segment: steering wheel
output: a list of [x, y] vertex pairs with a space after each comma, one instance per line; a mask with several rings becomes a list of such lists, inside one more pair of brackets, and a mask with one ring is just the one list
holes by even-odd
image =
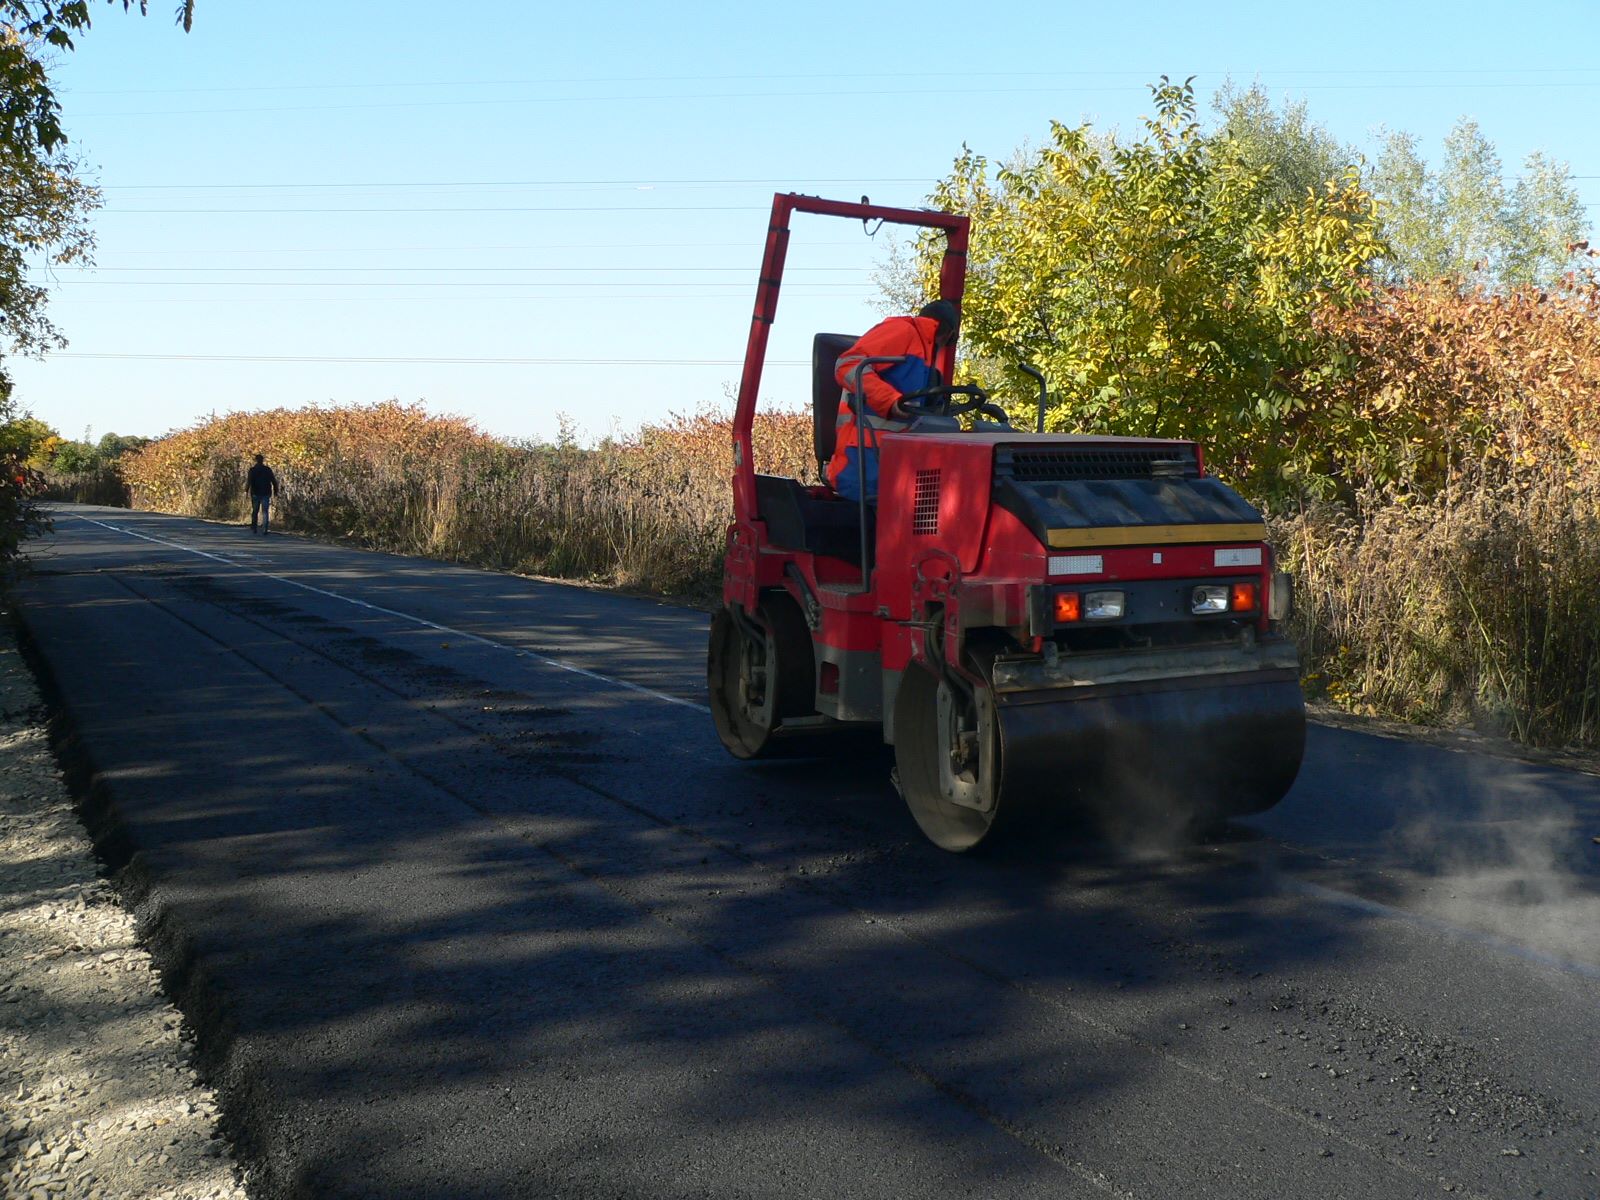
[[955, 416], [975, 412], [1002, 422], [1009, 420], [1004, 410], [990, 401], [987, 392], [979, 386], [970, 384], [933, 387], [902, 393], [898, 406], [913, 414], [924, 413], [946, 416]]

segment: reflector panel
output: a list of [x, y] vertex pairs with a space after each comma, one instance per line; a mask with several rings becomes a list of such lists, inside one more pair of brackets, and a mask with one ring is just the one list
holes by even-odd
[[1232, 548], [1218, 549], [1214, 551], [1214, 565], [1218, 567], [1251, 566], [1260, 566], [1262, 561], [1262, 552], [1260, 546], [1251, 548]]
[[1103, 573], [1103, 555], [1051, 555], [1048, 560], [1048, 572], [1053, 576]]

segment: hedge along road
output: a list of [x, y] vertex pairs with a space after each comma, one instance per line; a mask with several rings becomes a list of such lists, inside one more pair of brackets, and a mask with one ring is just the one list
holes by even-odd
[[659, 603], [143, 513], [65, 506], [18, 599], [25, 626], [68, 723], [93, 832], [146, 918], [165, 979], [193, 1023], [232, 1136], [264, 1196], [678, 1196], [1403, 1197], [1427, 1195], [1593, 1197], [1600, 1188], [1600, 846], [1600, 779], [1346, 731], [1314, 727], [1305, 772], [1285, 804], [1202, 847], [1139, 853], [1081, 841], [995, 859], [952, 858], [924, 843], [887, 783], [888, 758], [865, 746], [827, 759], [738, 764], [721, 751], [703, 704], [704, 614]]

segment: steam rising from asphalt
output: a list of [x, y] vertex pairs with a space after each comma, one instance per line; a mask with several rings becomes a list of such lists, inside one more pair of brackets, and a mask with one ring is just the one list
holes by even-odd
[[1502, 937], [1535, 950], [1592, 965], [1600, 965], [1600, 848], [1591, 839], [1600, 832], [1600, 804], [1587, 804], [1590, 820], [1582, 820], [1578, 801], [1565, 797], [1556, 778], [1505, 766], [1468, 776], [1420, 781], [1412, 794], [1424, 798], [1425, 810], [1396, 827], [1395, 845], [1400, 854], [1430, 875], [1423, 892], [1407, 906], [1449, 923]]

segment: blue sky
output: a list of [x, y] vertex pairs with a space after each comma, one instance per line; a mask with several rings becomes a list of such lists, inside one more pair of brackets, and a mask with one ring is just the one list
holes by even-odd
[[[95, 26], [56, 70], [68, 133], [105, 193], [95, 271], [59, 271], [50, 313], [72, 344], [43, 361], [10, 359], [18, 402], [70, 436], [165, 432], [218, 412], [396, 398], [468, 417], [499, 436], [552, 437], [563, 413], [589, 438], [723, 400], [738, 376], [771, 194], [777, 189], [918, 206], [965, 142], [994, 159], [1045, 137], [1052, 119], [1131, 130], [1148, 110], [1148, 82], [1192, 75], [1205, 99], [1228, 77], [1309, 103], [1311, 115], [1341, 139], [1369, 149], [1380, 126], [1416, 133], [1431, 159], [1459, 116], [1478, 119], [1511, 175], [1533, 149], [1569, 162], [1590, 212], [1600, 218], [1599, 68], [1593, 59], [1593, 4], [1007, 4], [615, 4], [230, 3], [202, 0], [191, 35], [170, 25], [170, 0], [154, 0], [147, 19], [99, 5]], [[762, 403], [801, 405], [810, 334], [863, 328], [877, 318], [872, 270], [886, 249], [850, 223], [813, 218], [797, 225]]]

